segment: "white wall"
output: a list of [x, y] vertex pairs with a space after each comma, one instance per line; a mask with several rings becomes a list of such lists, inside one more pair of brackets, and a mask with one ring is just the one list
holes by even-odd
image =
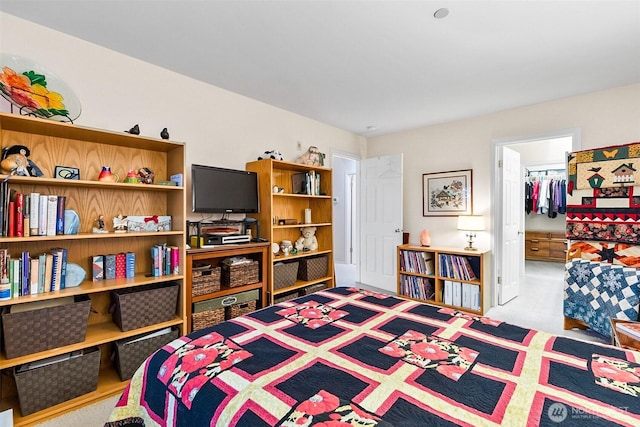
[[491, 178], [493, 168], [492, 161], [492, 141], [513, 139], [545, 134], [562, 129], [581, 128], [582, 149], [640, 141], [640, 83], [613, 89], [495, 113], [459, 121], [431, 126], [384, 136], [370, 138], [367, 143], [367, 154], [371, 157], [404, 152], [404, 221], [403, 228], [411, 233], [411, 242], [417, 242], [420, 231], [425, 228], [431, 231], [433, 246], [463, 247], [465, 238], [462, 232], [456, 230], [456, 217], [422, 217], [422, 174], [435, 172], [465, 169], [473, 169], [473, 213], [487, 216], [486, 225], [489, 229], [485, 232], [477, 233], [479, 246], [490, 248], [493, 208]]
[[[366, 139], [354, 134], [195, 80], [4, 13], [0, 13], [0, 51], [28, 58], [50, 69], [70, 86], [82, 103], [82, 113], [76, 121], [78, 125], [111, 130], [127, 130], [138, 122], [142, 135], [158, 137], [162, 128], [168, 127], [172, 140], [187, 142], [187, 167], [194, 163], [241, 169], [265, 150], [274, 149], [281, 151], [286, 160], [293, 160], [303, 152], [296, 149], [297, 140], [302, 142], [303, 150], [312, 144], [328, 155], [332, 149], [363, 155]], [[9, 111], [9, 103], [0, 97], [0, 111]]]

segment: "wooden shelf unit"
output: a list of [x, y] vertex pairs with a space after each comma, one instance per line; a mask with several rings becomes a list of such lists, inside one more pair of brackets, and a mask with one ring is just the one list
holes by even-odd
[[568, 246], [564, 232], [532, 231], [525, 231], [525, 259], [564, 262], [566, 261]]
[[[490, 267], [490, 252], [486, 250], [469, 251], [464, 249], [448, 248], [425, 247], [407, 244], [398, 246], [397, 255], [397, 268], [398, 274], [397, 289], [398, 295], [412, 299], [436, 305], [448, 307], [474, 313], [483, 314], [490, 306], [490, 292], [486, 283], [486, 275]], [[479, 287], [479, 309], [474, 309], [460, 305], [448, 304], [444, 303], [444, 292], [445, 280], [465, 284], [471, 284]], [[468, 260], [476, 278], [472, 280], [457, 278], [443, 270], [440, 261], [441, 256], [447, 257], [452, 256], [463, 257]], [[408, 291], [404, 290], [402, 284], [404, 280], [416, 280], [415, 289], [419, 286], [421, 282], [428, 281], [432, 288], [428, 297], [417, 297], [418, 293], [411, 295]], [[404, 259], [416, 259], [411, 256], [418, 256], [422, 259], [428, 259], [432, 260], [431, 268], [426, 270], [416, 267], [416, 261], [403, 262], [402, 258], [407, 253], [408, 257]]]
[[[66, 196], [66, 209], [76, 210], [80, 219], [79, 234], [73, 235], [15, 237], [0, 237], [0, 248], [7, 248], [10, 256], [17, 257], [23, 250], [33, 254], [45, 253], [54, 247], [68, 248], [68, 262], [80, 265], [87, 273], [85, 280], [77, 287], [36, 295], [20, 296], [0, 302], [0, 309], [17, 304], [54, 299], [76, 295], [89, 295], [91, 302], [86, 338], [82, 342], [10, 359], [0, 355], [0, 410], [13, 408], [15, 426], [30, 425], [121, 392], [128, 382], [119, 380], [115, 367], [110, 364], [115, 341], [142, 333], [157, 331], [168, 326], [177, 326], [181, 334], [186, 332], [186, 312], [183, 279], [185, 252], [186, 197], [184, 187], [171, 186], [98, 182], [97, 178], [103, 166], [107, 165], [122, 178], [129, 170], [147, 167], [154, 172], [156, 181], [169, 179], [172, 174], [185, 174], [185, 144], [125, 133], [100, 130], [13, 114], [0, 113], [0, 144], [2, 148], [14, 145], [24, 145], [30, 149], [30, 159], [40, 167], [46, 177], [8, 177], [9, 188], [25, 195], [33, 192]], [[18, 365], [98, 345], [101, 352], [101, 367], [97, 390], [27, 416], [21, 416], [12, 369]], [[177, 282], [180, 286], [176, 315], [173, 320], [129, 331], [123, 332], [112, 322], [110, 291], [168, 281]], [[117, 215], [170, 215], [172, 220], [172, 230], [153, 233], [118, 233], [95, 234], [91, 232], [99, 214], [104, 214], [107, 229], [112, 230], [111, 219]], [[92, 281], [92, 256], [121, 252], [136, 252], [136, 274], [134, 278]], [[146, 277], [151, 270], [150, 247], [163, 243], [180, 248], [180, 274], [157, 277]], [[80, 168], [80, 180], [53, 179], [55, 166], [62, 165]]]
[[[332, 170], [327, 167], [305, 165], [289, 162], [270, 159], [266, 159], [247, 163], [246, 170], [258, 173], [260, 213], [250, 215], [260, 222], [261, 237], [278, 244], [283, 240], [290, 240], [293, 244], [301, 236], [300, 227], [313, 226], [317, 228], [315, 235], [318, 241], [318, 250], [305, 252], [285, 256], [281, 253], [275, 254], [269, 249], [268, 281], [268, 303], [273, 305], [275, 297], [319, 283], [324, 283], [330, 288], [335, 286], [333, 251], [333, 203], [331, 195], [332, 189]], [[293, 260], [325, 254], [327, 258], [328, 271], [326, 276], [310, 281], [297, 280], [293, 285], [278, 289], [274, 288], [273, 265], [277, 262]], [[292, 176], [295, 174], [313, 172], [320, 175], [320, 195], [296, 194], [292, 191]], [[304, 209], [311, 209], [312, 224], [304, 224]], [[281, 225], [277, 222], [282, 219], [294, 219], [296, 224]], [[274, 185], [285, 190], [280, 193], [273, 192]]]
[[[204, 301], [214, 298], [228, 296], [255, 289], [259, 290], [260, 298], [256, 305], [256, 308], [261, 308], [266, 306], [267, 296], [267, 270], [269, 243], [267, 242], [223, 245], [207, 248], [191, 249], [187, 250], [187, 258], [185, 274], [185, 282], [188, 331], [192, 333], [192, 315], [193, 303]], [[259, 261], [259, 282], [245, 285], [232, 287], [221, 285], [220, 290], [210, 293], [196, 296], [192, 296], [191, 278], [193, 265], [199, 265], [208, 264], [214, 267], [220, 266], [224, 258], [242, 256]]]

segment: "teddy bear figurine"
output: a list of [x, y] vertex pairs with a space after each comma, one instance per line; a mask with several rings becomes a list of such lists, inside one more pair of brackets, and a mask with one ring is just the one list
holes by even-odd
[[26, 146], [20, 145], [13, 145], [2, 149], [2, 159], [0, 163], [3, 172], [14, 175], [29, 176], [39, 177], [44, 175], [37, 165], [29, 159], [30, 151]]
[[295, 244], [295, 248], [299, 251], [313, 251], [318, 249], [318, 242], [315, 233], [317, 228], [312, 226], [310, 227], [304, 227], [300, 228], [302, 235], [296, 240]]

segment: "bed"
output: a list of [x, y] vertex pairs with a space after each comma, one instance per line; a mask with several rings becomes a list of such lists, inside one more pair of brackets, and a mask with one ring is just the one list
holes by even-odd
[[640, 352], [552, 335], [467, 313], [355, 288], [329, 289], [269, 307], [178, 338], [149, 357], [136, 372], [112, 412], [105, 427], [124, 426], [344, 426], [549, 425], [640, 425]]

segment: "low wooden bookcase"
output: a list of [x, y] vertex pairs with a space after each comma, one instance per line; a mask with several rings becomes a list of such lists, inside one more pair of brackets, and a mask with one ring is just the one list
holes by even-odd
[[[489, 297], [490, 293], [486, 281], [486, 274], [489, 270], [490, 251], [484, 250], [470, 251], [462, 249], [427, 247], [408, 245], [399, 245], [397, 252], [397, 266], [398, 276], [397, 289], [398, 295], [416, 300], [453, 308], [474, 313], [483, 314], [490, 305]], [[447, 301], [449, 296], [445, 294], [446, 288], [452, 289], [459, 286], [460, 298], [459, 304], [452, 294], [452, 302]], [[462, 291], [466, 293], [468, 298], [463, 299]], [[472, 295], [476, 295], [475, 301]]]

